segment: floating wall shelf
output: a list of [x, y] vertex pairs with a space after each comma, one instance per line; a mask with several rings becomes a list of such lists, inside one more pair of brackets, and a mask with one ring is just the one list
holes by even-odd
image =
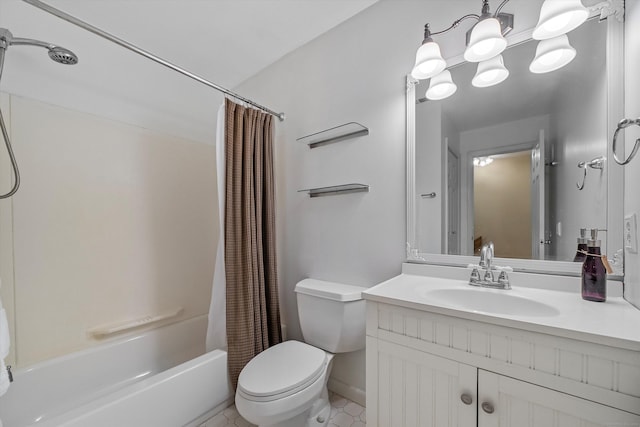
[[360, 136], [368, 135], [369, 131], [368, 128], [356, 122], [350, 122], [345, 124], [296, 139], [297, 141], [306, 143], [311, 148], [315, 148], [319, 146], [344, 140]]
[[364, 184], [352, 183], [354, 184], [348, 184], [316, 188], [309, 189], [299, 190], [299, 192], [307, 192], [311, 198], [332, 195], [353, 193], [360, 192], [369, 192], [369, 186]]

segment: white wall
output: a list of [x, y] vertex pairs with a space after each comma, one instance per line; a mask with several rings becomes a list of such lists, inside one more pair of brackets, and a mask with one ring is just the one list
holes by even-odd
[[[625, 47], [625, 118], [640, 118], [640, 82], [637, 76], [640, 75], [640, 32], [640, 0], [626, 0]], [[627, 216], [633, 213], [640, 214], [640, 155], [625, 167], [625, 189], [624, 212]], [[625, 297], [640, 309], [640, 254], [625, 251]], [[640, 128], [634, 127], [626, 130], [625, 138], [626, 148], [626, 153], [630, 153], [634, 143], [640, 136]]]
[[[208, 313], [217, 231], [215, 156], [213, 147], [24, 98], [13, 96], [3, 98], [5, 117], [10, 117], [11, 134], [22, 177], [22, 187], [13, 198], [0, 202], [2, 231], [10, 231], [2, 237], [2, 278], [6, 279], [1, 291], [4, 303], [11, 309], [15, 364], [22, 366], [96, 344], [85, 330], [96, 326], [158, 314], [179, 307], [185, 308], [181, 319]], [[3, 188], [7, 188], [8, 169], [3, 162]]]

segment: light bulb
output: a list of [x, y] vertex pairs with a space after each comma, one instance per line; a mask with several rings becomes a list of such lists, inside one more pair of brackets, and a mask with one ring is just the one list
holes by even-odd
[[502, 55], [499, 55], [495, 57], [485, 61], [480, 62], [478, 65], [477, 71], [472, 81], [472, 85], [476, 87], [489, 87], [500, 83], [506, 79], [509, 75], [509, 71], [505, 68]]
[[572, 61], [576, 55], [576, 51], [569, 43], [568, 37], [564, 34], [553, 38], [540, 41], [537, 47], [535, 57], [529, 68], [532, 73], [545, 73], [557, 70], [563, 67]]
[[427, 99], [432, 100], [441, 100], [446, 98], [452, 95], [457, 91], [457, 87], [452, 80], [450, 72], [447, 69], [437, 75], [431, 78], [429, 87], [426, 93]]

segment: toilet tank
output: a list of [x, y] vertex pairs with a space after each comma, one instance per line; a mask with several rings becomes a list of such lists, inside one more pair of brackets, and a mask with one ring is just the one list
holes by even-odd
[[352, 352], [365, 347], [365, 302], [360, 293], [368, 288], [311, 279], [304, 279], [296, 285], [295, 290], [297, 297], [298, 311], [302, 333], [306, 343], [332, 353]]

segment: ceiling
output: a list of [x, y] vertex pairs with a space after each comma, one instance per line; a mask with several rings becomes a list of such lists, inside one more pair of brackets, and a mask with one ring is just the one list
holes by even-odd
[[[376, 0], [54, 0], [43, 0], [48, 4], [55, 7], [221, 86], [232, 89], [274, 62], [374, 4]], [[34, 38], [61, 45], [75, 52], [79, 57], [79, 65], [65, 66], [54, 63], [33, 48], [13, 46], [8, 50], [0, 90], [109, 117], [128, 117], [132, 123], [143, 123], [150, 110], [160, 111], [165, 121], [181, 122], [187, 135], [197, 140], [206, 139], [212, 134], [209, 117], [215, 116], [215, 107], [223, 98], [216, 91], [49, 14], [19, 0], [0, 0], [0, 25], [10, 30], [15, 37]]]

